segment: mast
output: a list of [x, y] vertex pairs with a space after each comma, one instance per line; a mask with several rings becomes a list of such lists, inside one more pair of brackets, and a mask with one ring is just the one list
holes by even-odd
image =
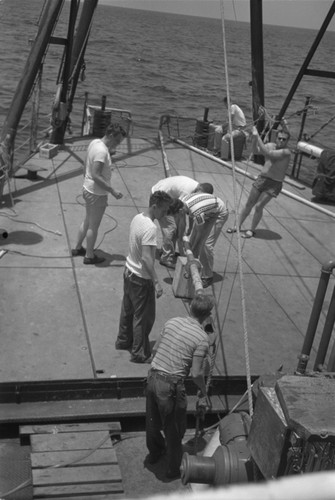
[[1, 141], [5, 140], [9, 155], [13, 155], [14, 145], [17, 128], [26, 104], [34, 84], [38, 72], [48, 46], [49, 41], [61, 10], [64, 0], [48, 0], [44, 8], [39, 25], [39, 30], [32, 46], [30, 54], [28, 58], [22, 74], [23, 75], [19, 82], [6, 118], [4, 124], [1, 137]]
[[251, 58], [252, 82], [251, 80], [252, 92], [253, 120], [257, 125], [258, 132], [262, 132], [264, 125], [264, 119], [260, 119], [259, 111], [260, 106], [264, 107], [264, 72], [263, 49], [263, 23], [262, 0], [250, 0], [250, 18], [251, 40]]
[[78, 12], [78, 7], [77, 2], [81, 0], [71, 0], [71, 7], [65, 60], [59, 100], [55, 104], [54, 108], [56, 120], [53, 120], [53, 129], [51, 137], [51, 142], [55, 144], [63, 144], [66, 128], [72, 108], [73, 100], [86, 47], [92, 21], [95, 9], [99, 0], [85, 0], [82, 9], [81, 15], [78, 24], [76, 34], [74, 35], [76, 17]]

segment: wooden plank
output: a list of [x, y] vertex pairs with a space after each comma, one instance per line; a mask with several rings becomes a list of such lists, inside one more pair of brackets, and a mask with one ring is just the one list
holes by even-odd
[[93, 449], [97, 447], [102, 448], [112, 448], [113, 446], [108, 432], [104, 431], [93, 431], [95, 432], [77, 433], [71, 433], [41, 434], [31, 435], [31, 442], [32, 452], [60, 451], [67, 450], [86, 450]]
[[52, 486], [34, 486], [33, 491], [33, 499], [58, 498], [64, 500], [67, 498], [77, 498], [81, 500], [88, 499], [92, 500], [103, 499], [110, 499], [124, 498], [124, 490], [121, 482], [117, 482], [113, 483], [96, 484], [74, 485]]
[[33, 484], [34, 486], [41, 485], [47, 485], [52, 486], [78, 484], [86, 485], [91, 484], [117, 482], [121, 482], [122, 480], [120, 469], [118, 465], [95, 465], [93, 466], [72, 467], [66, 468], [57, 468], [35, 469], [32, 470]]
[[116, 464], [118, 463], [117, 459], [116, 452], [113, 448], [98, 449], [88, 455], [89, 451], [85, 450], [53, 451], [55, 452], [40, 452], [31, 454], [31, 462], [32, 468], [38, 468], [51, 467], [60, 464], [69, 464], [69, 466], [97, 465]]
[[325, 377], [291, 376], [283, 376], [276, 384], [275, 389], [290, 429], [294, 430], [301, 437], [305, 439], [316, 438], [322, 435], [328, 438], [335, 437], [335, 422], [334, 418], [335, 410], [335, 379], [330, 379]]
[[55, 424], [39, 425], [26, 425], [20, 426], [20, 435], [31, 434], [50, 434], [72, 432], [79, 432], [96, 431], [107, 430], [111, 432], [116, 432], [120, 433], [121, 429], [121, 425], [120, 422], [109, 422], [75, 423], [59, 423]]
[[56, 496], [32, 497], [35, 499], [39, 498], [43, 498], [43, 500], [51, 500], [55, 499], [60, 500], [74, 500], [78, 499], [83, 500], [110, 500], [123, 499], [125, 498], [125, 494], [124, 494], [118, 493], [120, 494], [89, 494], [91, 495], [80, 494], [80, 496], [76, 495], [66, 496], [59, 496], [57, 493]]

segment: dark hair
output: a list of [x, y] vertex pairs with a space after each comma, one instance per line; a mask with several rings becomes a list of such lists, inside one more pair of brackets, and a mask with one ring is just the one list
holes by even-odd
[[155, 191], [157, 192], [152, 193], [149, 200], [149, 205], [150, 207], [155, 204], [159, 206], [163, 205], [161, 204], [167, 203], [171, 204], [172, 200], [172, 198], [166, 192], [162, 191]]
[[213, 194], [214, 190], [213, 185], [210, 183], [202, 183], [198, 185], [198, 190], [204, 193], [211, 194]]
[[125, 130], [123, 128], [119, 123], [111, 123], [106, 127], [105, 134], [107, 136], [111, 136], [115, 137], [119, 135], [121, 135], [124, 137], [127, 135]]
[[193, 316], [202, 322], [210, 313], [214, 306], [215, 301], [213, 295], [198, 294], [192, 299], [190, 306], [190, 310]]
[[182, 207], [183, 209], [184, 204], [178, 197], [177, 199], [173, 199], [171, 203], [168, 211], [168, 215], [173, 215], [177, 213]]
[[279, 133], [284, 134], [287, 136], [287, 140], [291, 139], [290, 138], [290, 132], [288, 130], [281, 128], [279, 128], [276, 133], [276, 137], [277, 137]]

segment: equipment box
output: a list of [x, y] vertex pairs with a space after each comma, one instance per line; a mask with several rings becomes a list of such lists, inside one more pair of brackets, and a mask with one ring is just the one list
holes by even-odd
[[47, 143], [40, 147], [39, 152], [39, 157], [42, 158], [50, 159], [56, 156], [57, 155], [59, 146], [56, 144], [51, 144]]

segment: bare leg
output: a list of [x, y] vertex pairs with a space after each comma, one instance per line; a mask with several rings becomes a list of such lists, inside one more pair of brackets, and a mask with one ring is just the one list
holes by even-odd
[[259, 199], [262, 193], [257, 189], [254, 187], [252, 187], [251, 192], [250, 190], [249, 196], [245, 205], [242, 209], [239, 219], [239, 227], [241, 228], [242, 225], [250, 213], [253, 207], [255, 206]]
[[[86, 257], [90, 258], [94, 258], [94, 247], [97, 237], [99, 227], [104, 213], [106, 208], [105, 206], [98, 207], [94, 206], [87, 206], [87, 213], [88, 225], [86, 233], [86, 240], [87, 244], [86, 251]], [[85, 227], [85, 220], [84, 225]]]
[[87, 209], [86, 212], [86, 216], [84, 220], [81, 224], [79, 229], [77, 239], [77, 243], [75, 247], [78, 250], [82, 247], [84, 239], [85, 239], [88, 227], [88, 222]]
[[272, 198], [272, 196], [265, 192], [262, 192], [256, 204], [251, 226], [251, 231], [253, 231], [254, 232], [260, 221], [263, 215], [263, 210], [265, 206]]

